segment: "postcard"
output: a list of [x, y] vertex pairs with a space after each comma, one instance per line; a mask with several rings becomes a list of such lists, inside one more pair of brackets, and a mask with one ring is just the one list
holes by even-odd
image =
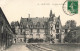
[[0, 0], [0, 51], [80, 51], [80, 0]]

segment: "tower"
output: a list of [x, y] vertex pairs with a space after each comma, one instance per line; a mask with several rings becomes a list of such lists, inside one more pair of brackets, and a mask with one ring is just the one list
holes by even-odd
[[49, 32], [51, 41], [49, 42], [54, 42], [55, 37], [56, 39], [56, 34], [55, 29], [56, 31], [55, 26], [55, 21], [56, 23], [55, 19], [55, 17], [56, 19], [55, 14], [52, 13], [52, 10], [50, 10], [50, 14], [49, 21]]

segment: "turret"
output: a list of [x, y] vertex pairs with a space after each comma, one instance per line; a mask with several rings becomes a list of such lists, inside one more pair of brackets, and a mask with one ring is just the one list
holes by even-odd
[[52, 10], [50, 10], [50, 17], [52, 17]]

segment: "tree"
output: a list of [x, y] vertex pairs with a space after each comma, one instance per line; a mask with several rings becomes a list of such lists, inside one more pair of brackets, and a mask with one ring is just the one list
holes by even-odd
[[76, 37], [75, 39], [76, 35], [76, 22], [73, 20], [68, 20], [65, 25], [66, 28], [67, 26], [67, 29], [71, 30], [68, 32], [67, 33], [64, 39], [65, 42], [74, 43], [76, 42]]
[[12, 21], [11, 24], [11, 28], [14, 34], [15, 34], [15, 22]]
[[69, 28], [71, 30], [75, 29], [76, 25], [76, 24], [75, 20], [68, 20], [65, 25], [65, 27], [66, 25], [68, 29]]
[[72, 30], [68, 32], [64, 39], [65, 42], [74, 43], [76, 42], [76, 31], [74, 30]]

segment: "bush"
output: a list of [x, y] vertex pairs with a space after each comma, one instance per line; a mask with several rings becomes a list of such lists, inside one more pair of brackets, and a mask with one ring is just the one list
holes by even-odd
[[70, 43], [76, 43], [76, 33], [73, 29], [72, 31], [68, 32], [69, 33], [65, 36], [64, 41]]
[[43, 39], [39, 39], [35, 38], [37, 39], [30, 38], [29, 40], [28, 38], [28, 43], [36, 43], [43, 42]]

